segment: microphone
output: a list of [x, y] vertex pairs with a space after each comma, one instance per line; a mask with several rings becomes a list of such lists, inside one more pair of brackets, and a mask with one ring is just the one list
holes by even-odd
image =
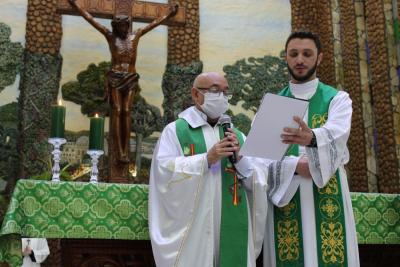
[[[231, 128], [231, 119], [229, 115], [224, 114], [222, 115], [221, 115], [218, 122], [222, 127], [224, 134], [225, 137], [225, 133], [228, 132], [228, 128]], [[233, 164], [235, 164], [237, 161], [236, 153], [235, 152], [230, 156], [229, 157], [229, 161]]]

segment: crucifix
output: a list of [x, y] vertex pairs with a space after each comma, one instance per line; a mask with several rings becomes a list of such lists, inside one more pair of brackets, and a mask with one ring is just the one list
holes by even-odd
[[[63, 14], [80, 15], [105, 37], [108, 43], [111, 54], [111, 68], [106, 75], [106, 80], [105, 97], [108, 99], [111, 106], [110, 118], [109, 137], [110, 151], [109, 155], [110, 181], [116, 181], [127, 182], [127, 178], [129, 166], [129, 146], [131, 127], [131, 110], [134, 97], [140, 91], [139, 82], [139, 75], [136, 71], [136, 66], [137, 50], [139, 39], [145, 34], [161, 24], [166, 25], [180, 25], [184, 24], [185, 18], [185, 10], [176, 5], [172, 5], [130, 0], [59, 0], [58, 5], [58, 11]], [[108, 18], [112, 18], [112, 31], [97, 22], [93, 17]], [[132, 32], [132, 21], [149, 22], [147, 26], [138, 29]]]

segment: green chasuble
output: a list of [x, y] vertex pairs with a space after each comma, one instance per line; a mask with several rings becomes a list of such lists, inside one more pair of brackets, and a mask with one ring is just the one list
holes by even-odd
[[[221, 198], [221, 213], [219, 263], [219, 267], [247, 267], [248, 228], [248, 216], [246, 192], [237, 182], [237, 178], [233, 166], [226, 157], [221, 160], [221, 175], [222, 179]], [[201, 127], [193, 128], [183, 119], [176, 120], [176, 131], [182, 150], [186, 157], [197, 154], [206, 153], [207, 149], [202, 129]], [[234, 129], [241, 146], [243, 143], [243, 138], [241, 133], [236, 129]], [[235, 188], [238, 202], [235, 206], [233, 200]], [[220, 139], [222, 139], [224, 135], [222, 128], [219, 126]], [[235, 182], [237, 186], [235, 187]]]
[[[339, 173], [337, 170], [324, 188], [319, 188], [313, 183], [313, 189], [316, 225], [316, 229], [318, 256], [318, 265], [331, 267], [342, 266], [347, 266], [347, 258], [344, 210]], [[282, 208], [274, 207], [274, 225], [275, 239], [276, 261], [276, 266], [304, 266], [303, 243], [300, 194], [300, 187], [297, 191], [289, 204]], [[308, 126], [311, 128], [321, 128], [328, 119], [328, 111], [330, 103], [337, 93], [336, 89], [319, 82], [316, 92], [309, 101], [308, 120]], [[288, 155], [299, 156], [299, 149], [298, 145], [292, 145], [288, 151]], [[293, 97], [288, 86], [279, 93], [284, 96]]]

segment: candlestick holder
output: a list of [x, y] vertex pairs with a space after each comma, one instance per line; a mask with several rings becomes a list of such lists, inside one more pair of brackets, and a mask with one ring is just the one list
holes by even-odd
[[97, 167], [99, 160], [98, 160], [100, 156], [104, 154], [103, 150], [89, 150], [88, 149], [87, 154], [89, 154], [91, 158], [92, 167], [91, 168], [91, 173], [90, 182], [95, 183], [99, 182], [98, 181], [98, 167]]
[[52, 169], [52, 181], [55, 182], [59, 182], [60, 180], [60, 165], [59, 165], [61, 157], [61, 151], [60, 149], [61, 145], [62, 145], [66, 143], [66, 139], [62, 138], [54, 137], [48, 139], [48, 142], [53, 145], [53, 152], [52, 150], [53, 159], [54, 163]]

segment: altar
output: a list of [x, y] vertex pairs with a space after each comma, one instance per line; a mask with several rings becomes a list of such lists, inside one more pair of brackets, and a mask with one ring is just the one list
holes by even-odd
[[[113, 253], [131, 248], [141, 251], [140, 257], [143, 265], [130, 265], [134, 266], [155, 266], [152, 257], [149, 239], [148, 222], [148, 186], [139, 184], [88, 183], [78, 182], [55, 182], [28, 180], [19, 180], [15, 189], [0, 231], [0, 262], [8, 262], [10, 266], [21, 266], [21, 237], [42, 237], [50, 239], [54, 238], [61, 239], [61, 243], [68, 248], [62, 248], [60, 257], [65, 266], [73, 266], [72, 260], [74, 253], [87, 249], [87, 245], [92, 241], [115, 241], [113, 249], [102, 247], [101, 242], [97, 242], [96, 248], [102, 250], [104, 259]], [[361, 258], [366, 257], [371, 253], [363, 253], [363, 245], [370, 248], [382, 246], [395, 249], [400, 246], [400, 194], [351, 193]], [[126, 262], [137, 260], [137, 255]], [[88, 258], [79, 260], [88, 262], [92, 259]], [[117, 263], [118, 259], [111, 259], [107, 261], [113, 261]]]
[[75, 239], [128, 240], [149, 240], [147, 209], [148, 189], [147, 185], [141, 185], [101, 183], [65, 182], [55, 182], [28, 180], [19, 180], [15, 189], [0, 232], [0, 262], [5, 261], [12, 266], [21, 266], [21, 237], [44, 237], [49, 239], [54, 238], [71, 241]]

